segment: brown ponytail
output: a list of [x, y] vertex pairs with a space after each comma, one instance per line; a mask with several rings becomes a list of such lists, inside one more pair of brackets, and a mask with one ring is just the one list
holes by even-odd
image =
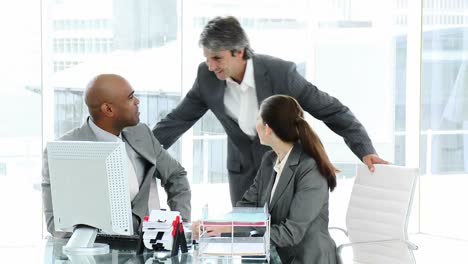
[[299, 141], [301, 144], [304, 151], [313, 158], [315, 159], [320, 173], [327, 181], [330, 191], [333, 191], [336, 186], [336, 174], [337, 170], [330, 161], [326, 153], [323, 145], [320, 139], [303, 117], [303, 110], [297, 101], [292, 97], [284, 95], [273, 95], [264, 100], [260, 107], [260, 115], [265, 123], [267, 123], [279, 138], [286, 142], [294, 143]]
[[330, 191], [333, 191], [337, 184], [336, 179], [336, 172], [338, 171], [333, 165], [329, 159], [324, 147], [320, 139], [316, 133], [312, 129], [307, 122], [307, 121], [300, 117], [296, 122], [298, 130], [299, 138], [304, 151], [316, 160], [317, 165], [320, 172], [327, 180]]

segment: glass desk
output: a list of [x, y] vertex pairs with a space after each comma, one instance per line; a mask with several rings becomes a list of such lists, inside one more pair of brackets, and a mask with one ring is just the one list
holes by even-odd
[[[60, 239], [48, 238], [45, 244], [44, 264], [98, 264], [98, 263], [113, 264], [181, 264], [185, 263], [190, 264], [201, 263], [205, 264], [244, 263], [267, 263], [264, 261], [236, 259], [234, 260], [220, 258], [216, 260], [202, 260], [197, 258], [197, 248], [193, 249], [190, 249], [188, 253], [184, 254], [179, 253], [179, 255], [172, 258], [166, 254], [160, 253], [155, 254], [154, 251], [146, 250], [142, 254], [138, 255], [136, 253], [136, 243], [134, 242], [127, 243], [124, 241], [109, 241], [111, 242], [100, 240], [99, 242], [103, 243], [104, 242], [110, 244], [110, 250], [109, 254], [90, 256], [68, 256], [62, 253], [62, 247], [67, 244], [67, 239]], [[270, 263], [280, 263], [272, 255]]]

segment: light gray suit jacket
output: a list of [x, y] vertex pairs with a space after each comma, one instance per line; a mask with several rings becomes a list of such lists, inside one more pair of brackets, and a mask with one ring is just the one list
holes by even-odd
[[[176, 210], [180, 212], [183, 219], [190, 220], [191, 214], [191, 192], [185, 169], [163, 149], [161, 145], [153, 135], [150, 129], [144, 124], [141, 123], [135, 126], [125, 128], [122, 132], [122, 137], [146, 162], [146, 170], [138, 193], [132, 202], [132, 214], [137, 217], [140, 225], [145, 215], [148, 215], [148, 203], [151, 186], [157, 192], [155, 181], [155, 177], [159, 178], [167, 194], [167, 203], [171, 210]], [[43, 209], [46, 221], [48, 231], [55, 236], [63, 236], [63, 233], [55, 231], [53, 209], [52, 205], [48, 164], [47, 153], [46, 149], [43, 158], [43, 172], [42, 187]], [[58, 140], [75, 141], [96, 141], [98, 140], [86, 121], [82, 126], [73, 130], [63, 136]]]
[[253, 184], [236, 206], [262, 207], [267, 203], [271, 216], [271, 240], [276, 249], [283, 263], [336, 263], [336, 246], [328, 231], [328, 216], [329, 188], [326, 180], [318, 170], [315, 160], [304, 152], [300, 144], [295, 144], [284, 167], [270, 204], [271, 192], [275, 178], [273, 169], [277, 156], [273, 151], [267, 152], [264, 156], [259, 170]]
[[[156, 137], [167, 150], [184, 132], [194, 125], [208, 110], [212, 111], [224, 128], [228, 137], [227, 167], [229, 175], [229, 183], [231, 195], [231, 200], [233, 205], [239, 200], [252, 183], [260, 164], [262, 155], [270, 149], [260, 144], [258, 135], [252, 140], [242, 131], [236, 121], [227, 115], [224, 104], [224, 95], [227, 82], [218, 80], [214, 73], [209, 71], [206, 63], [200, 63], [197, 76], [192, 88], [177, 107], [170, 112], [166, 117], [156, 124], [153, 132]], [[316, 118], [323, 121], [331, 130], [343, 137], [346, 143], [359, 159], [368, 154], [376, 153], [371, 141], [362, 125], [355, 117], [350, 110], [335, 98], [317, 89], [317, 87], [307, 81], [297, 72], [295, 64], [270, 56], [257, 54], [252, 57], [254, 68], [254, 75], [257, 97], [259, 105], [266, 98], [272, 95], [279, 94], [289, 95], [297, 99], [303, 109]]]

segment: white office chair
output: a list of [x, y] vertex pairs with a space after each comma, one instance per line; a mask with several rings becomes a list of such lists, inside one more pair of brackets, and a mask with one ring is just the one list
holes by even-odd
[[339, 263], [343, 263], [341, 254], [344, 247], [352, 247], [354, 263], [365, 264], [399, 264], [416, 263], [412, 250], [418, 249], [416, 245], [408, 241], [407, 230], [413, 195], [415, 189], [418, 169], [387, 165], [376, 165], [374, 174], [370, 172], [366, 166], [359, 165], [352, 191], [346, 217], [346, 230], [339, 228], [329, 228], [342, 230], [349, 237], [349, 242], [338, 246], [337, 252], [339, 257]]

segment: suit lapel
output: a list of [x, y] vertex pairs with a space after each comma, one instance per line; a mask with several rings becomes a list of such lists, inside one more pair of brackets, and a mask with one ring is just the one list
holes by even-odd
[[252, 57], [254, 68], [254, 75], [256, 90], [258, 105], [260, 106], [261, 102], [266, 98], [272, 95], [273, 93], [272, 88], [273, 88], [271, 84], [270, 83], [270, 79], [267, 72], [264, 64], [261, 58], [257, 55]]
[[[132, 212], [142, 218], [146, 213], [141, 210], [147, 210], [148, 202], [148, 196], [151, 191], [151, 185], [154, 184], [154, 189], [156, 182], [151, 180], [153, 174], [156, 167], [156, 155], [152, 144], [147, 140], [143, 140], [141, 139], [147, 135], [140, 135], [138, 128], [132, 127], [126, 127], [122, 132], [122, 136], [131, 148], [148, 162], [152, 164], [151, 168], [145, 173], [144, 173], [142, 181], [139, 187], [139, 191], [135, 197], [132, 202]], [[159, 204], [159, 200], [157, 203]]]
[[213, 101], [208, 105], [212, 105], [214, 109], [212, 109], [214, 113], [215, 111], [223, 115], [225, 115], [224, 98], [224, 96], [226, 88], [226, 81], [224, 81], [218, 80], [216, 77], [209, 81], [213, 83], [207, 85], [208, 88], [209, 86], [210, 92], [210, 96], [206, 99], [209, 101]]
[[156, 163], [155, 154], [152, 145], [148, 144], [148, 141], [141, 140], [141, 137], [137, 134], [135, 130], [130, 127], [131, 128], [126, 128], [122, 131], [122, 135], [125, 139], [128, 144], [141, 156], [153, 165], [157, 164]]
[[[270, 211], [274, 207], [280, 198], [287, 188], [293, 178], [295, 170], [299, 162], [300, 155], [302, 152], [302, 148], [300, 144], [295, 144], [285, 164], [273, 197], [270, 206]], [[271, 188], [270, 191], [271, 193]]]
[[[266, 197], [265, 195], [266, 201], [264, 201], [268, 204], [268, 208], [272, 208], [271, 204], [270, 206], [270, 201], [273, 201], [269, 198], [271, 197], [271, 193], [276, 177], [277, 177], [276, 172], [273, 168], [270, 173], [271, 175], [268, 182], [265, 191], [266, 189]], [[274, 166], [274, 162], [273, 165], [271, 166]]]

